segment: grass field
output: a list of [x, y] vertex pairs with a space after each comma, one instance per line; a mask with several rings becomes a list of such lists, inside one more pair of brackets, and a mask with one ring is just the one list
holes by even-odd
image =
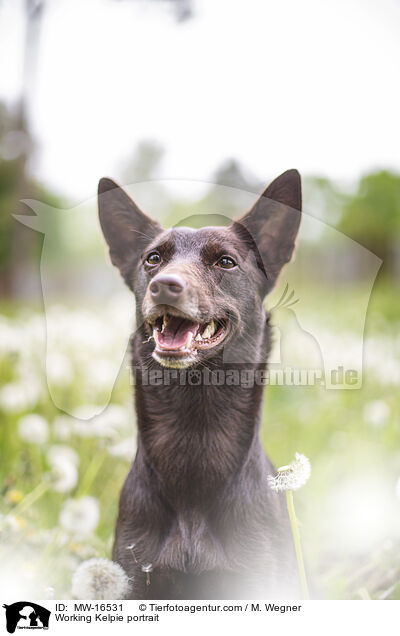
[[[112, 302], [100, 311], [59, 306], [48, 309], [46, 318], [58, 327], [59, 339], [45, 369], [45, 325], [42, 312], [24, 307], [4, 306], [0, 323], [1, 380], [0, 397], [0, 563], [0, 590], [36, 598], [68, 598], [71, 594], [71, 576], [81, 562], [93, 556], [110, 556], [119, 491], [135, 451], [135, 422], [128, 374], [124, 364], [112, 391], [110, 405], [90, 422], [79, 419], [93, 413], [93, 407], [107, 403], [126, 342], [126, 326], [118, 323], [118, 313]], [[355, 390], [328, 390], [321, 386], [272, 386], [266, 387], [262, 434], [266, 450], [276, 466], [289, 463], [297, 450], [311, 460], [312, 470], [310, 481], [294, 496], [309, 576], [316, 596], [328, 598], [400, 598], [400, 433], [398, 384], [400, 379], [399, 296], [393, 298], [382, 284], [370, 300], [364, 344], [364, 371], [362, 388]], [[347, 329], [332, 335], [332, 342], [360, 337], [352, 331], [352, 316], [357, 303], [357, 289], [341, 291]], [[318, 321], [336, 311], [330, 296], [318, 291]]]

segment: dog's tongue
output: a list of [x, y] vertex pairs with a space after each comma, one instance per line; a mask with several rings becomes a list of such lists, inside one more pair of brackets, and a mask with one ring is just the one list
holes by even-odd
[[157, 344], [164, 349], [171, 350], [175, 350], [190, 345], [191, 340], [194, 338], [199, 327], [198, 324], [179, 317], [170, 316], [167, 324], [162, 331], [157, 333]]

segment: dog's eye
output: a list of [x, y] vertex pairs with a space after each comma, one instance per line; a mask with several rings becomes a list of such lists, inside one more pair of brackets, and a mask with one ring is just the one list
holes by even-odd
[[217, 261], [216, 265], [221, 268], [226, 269], [231, 269], [237, 266], [236, 262], [231, 257], [224, 255]]
[[151, 252], [147, 257], [145, 263], [152, 266], [158, 265], [161, 261], [161, 257], [159, 253], [157, 252]]

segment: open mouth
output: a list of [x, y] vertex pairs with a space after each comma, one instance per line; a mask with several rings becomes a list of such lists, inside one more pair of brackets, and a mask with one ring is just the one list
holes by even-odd
[[198, 350], [203, 350], [210, 349], [215, 347], [224, 340], [228, 332], [228, 325], [227, 321], [217, 320], [212, 320], [202, 324], [195, 322], [180, 315], [173, 315], [168, 312], [157, 318], [154, 322], [149, 323], [155, 343], [155, 349], [154, 353], [156, 358], [161, 357], [185, 358], [189, 355], [193, 358]]

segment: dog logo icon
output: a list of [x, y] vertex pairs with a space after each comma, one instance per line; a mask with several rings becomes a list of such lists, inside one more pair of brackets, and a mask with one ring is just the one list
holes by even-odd
[[17, 628], [20, 629], [48, 629], [49, 619], [51, 612], [47, 609], [39, 605], [29, 601], [21, 601], [8, 605], [4, 604], [3, 606], [6, 611], [6, 626], [9, 633], [13, 634]]

